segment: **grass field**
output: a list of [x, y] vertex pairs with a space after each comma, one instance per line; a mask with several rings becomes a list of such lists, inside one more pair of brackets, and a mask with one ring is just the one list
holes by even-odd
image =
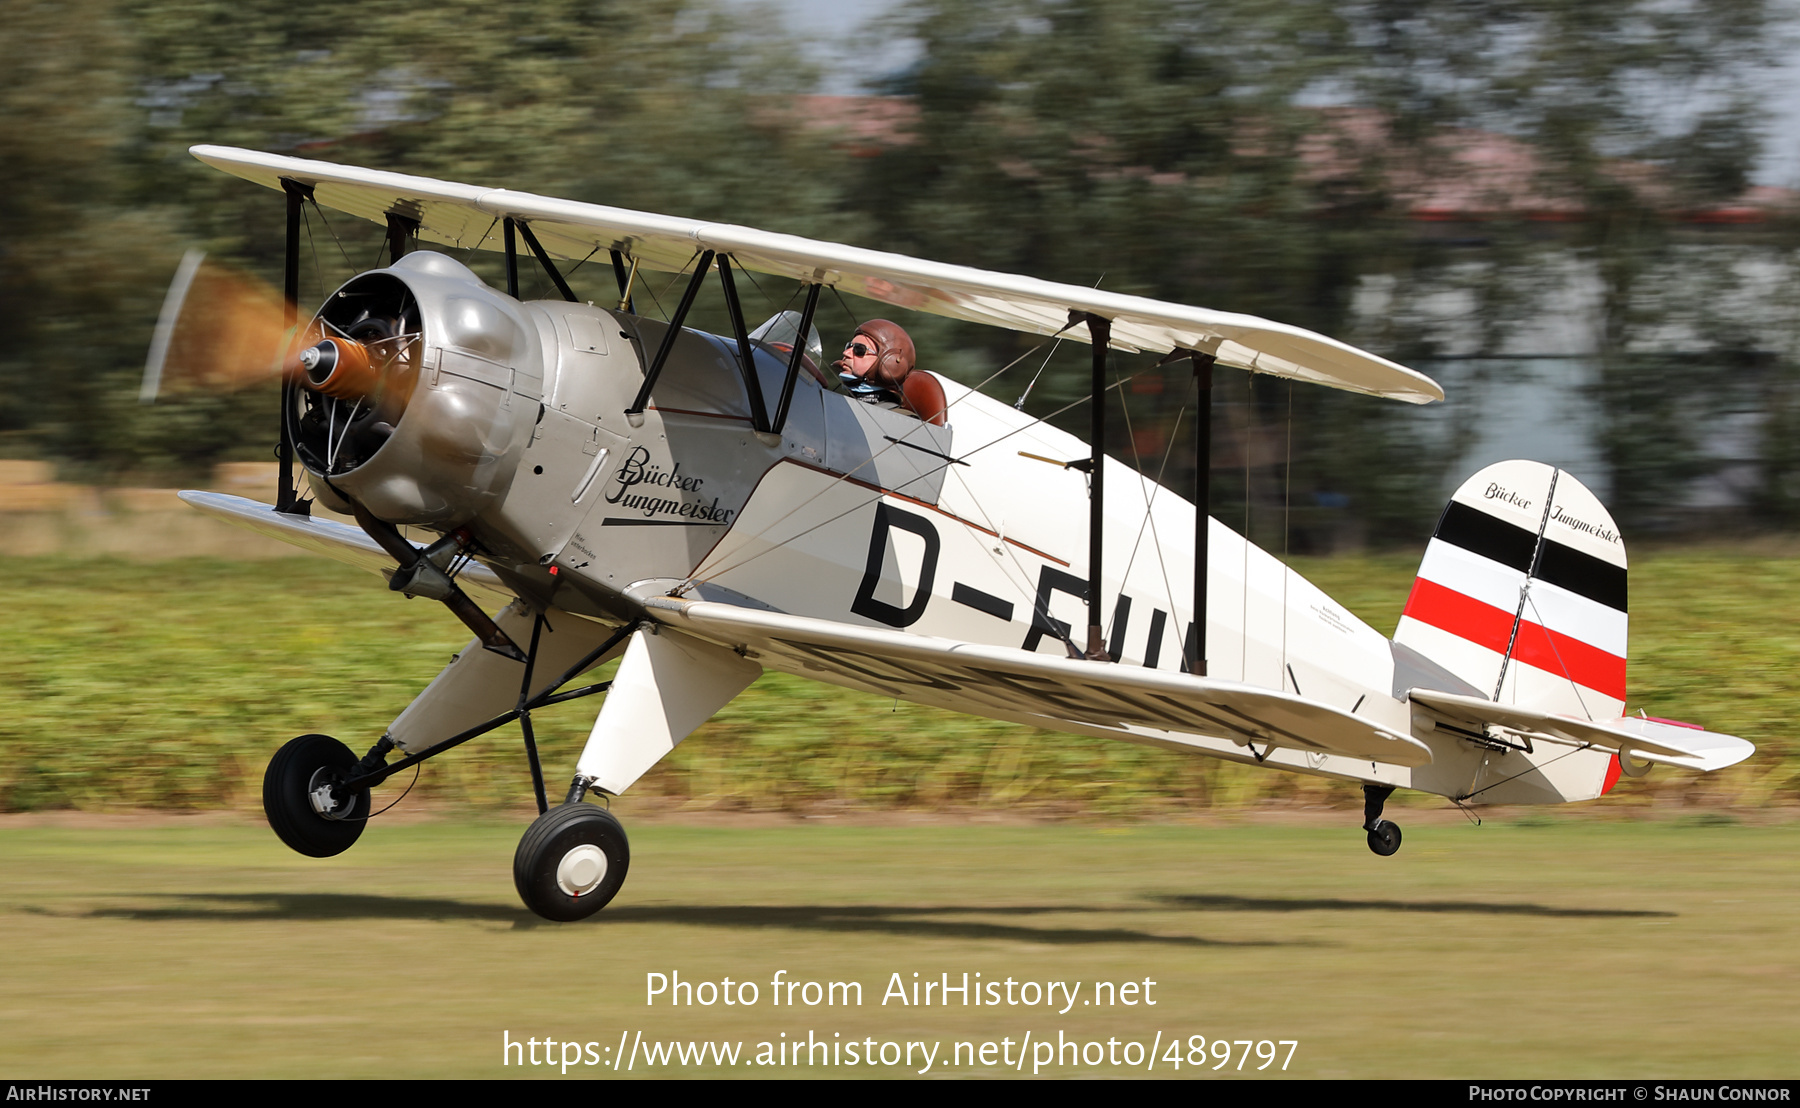
[[[845, 827], [814, 821], [709, 828], [638, 822], [620, 801], [634, 844], [631, 878], [611, 908], [579, 925], [543, 925], [517, 904], [508, 870], [520, 823], [432, 823], [376, 827], [348, 854], [325, 863], [298, 858], [255, 825], [0, 829], [6, 879], [0, 897], [0, 1072], [11, 1078], [558, 1076], [558, 1068], [502, 1067], [502, 1038], [589, 1042], [608, 1065], [618, 1042], [742, 1042], [746, 1058], [782, 1038], [939, 1043], [929, 1077], [1018, 1072], [972, 1053], [982, 1042], [1055, 1040], [1155, 1044], [1194, 1037], [1298, 1042], [1285, 1073], [1297, 1077], [1794, 1077], [1800, 1074], [1800, 950], [1793, 941], [1800, 902], [1800, 826], [1667, 821], [1408, 822], [1406, 847], [1392, 859], [1375, 858], [1350, 826], [944, 825]], [[958, 980], [1079, 982], [1072, 1007], [882, 1005], [891, 976]], [[756, 1005], [647, 1006], [647, 973], [759, 984]], [[782, 969], [790, 980], [860, 982], [862, 1005], [774, 1007], [769, 982]], [[1045, 1075], [1236, 1077], [1237, 1046], [1223, 1073], [1171, 1064], [1162, 1045], [1156, 1067], [1046, 1065]], [[908, 1074], [924, 1068], [922, 1047], [910, 1066], [735, 1067], [736, 1076]], [[1088, 1005], [1092, 982], [1148, 981], [1155, 1006]], [[715, 1065], [649, 1065], [641, 1052], [628, 1071], [577, 1064], [568, 1075], [611, 1078], [715, 1072]]]
[[[0, 654], [0, 810], [256, 808], [262, 770], [272, 750], [294, 734], [322, 730], [363, 750], [467, 638], [440, 605], [394, 597], [371, 575], [319, 560], [129, 564], [115, 560], [0, 559], [11, 646]], [[635, 788], [704, 809], [976, 809], [1128, 817], [1268, 801], [1317, 805], [1356, 804], [1355, 787], [929, 710], [770, 673], [707, 724]], [[1632, 570], [1631, 706], [1742, 735], [1759, 744], [1757, 757], [1724, 773], [1704, 776], [1661, 771], [1621, 785], [1605, 803], [1621, 809], [1656, 801], [1747, 808], [1800, 799], [1800, 748], [1792, 739], [1800, 639], [1800, 558], [1715, 552], [1640, 555]], [[490, 811], [518, 801], [528, 789], [516, 728], [507, 728], [425, 766], [416, 794]], [[1416, 566], [1415, 556], [1305, 561], [1300, 569], [1383, 632], [1392, 632]], [[593, 701], [542, 712], [535, 716], [551, 777], [565, 776], [592, 721]]]
[[[0, 1072], [9, 1077], [551, 1076], [557, 1069], [502, 1065], [502, 1037], [588, 1043], [608, 1066], [618, 1042], [776, 1044], [806, 1038], [939, 1044], [929, 1076], [1016, 1072], [974, 1053], [986, 1042], [1013, 1059], [1026, 1035], [1154, 1053], [1155, 1067], [1048, 1065], [1058, 1075], [1238, 1076], [1193, 1068], [1190, 1039], [1298, 1043], [1284, 1073], [1303, 1077], [1796, 1076], [1800, 835], [1800, 752], [1789, 737], [1800, 651], [1800, 562], [1736, 552], [1640, 556], [1633, 567], [1632, 705], [1752, 737], [1759, 755], [1719, 775], [1655, 773], [1590, 806], [1493, 813], [1476, 828], [1431, 798], [1395, 799], [1407, 843], [1394, 859], [1370, 855], [1355, 824], [1355, 792], [1326, 782], [912, 708], [771, 674], [731, 705], [616, 805], [634, 843], [631, 876], [615, 905], [581, 925], [544, 925], [519, 905], [509, 877], [528, 782], [512, 728], [427, 765], [417, 792], [439, 819], [377, 823], [349, 854], [322, 863], [292, 855], [254, 817], [263, 763], [282, 739], [314, 729], [366, 744], [466, 639], [438, 605], [395, 599], [370, 576], [312, 561], [127, 564], [39, 559], [1, 561], [13, 647], [0, 655], [0, 810], [82, 809], [88, 814], [0, 819]], [[880, 1003], [890, 980], [967, 973], [983, 981], [1113, 983], [1153, 980], [1156, 1005], [915, 1007]], [[1415, 559], [1390, 557], [1309, 562], [1303, 571], [1385, 632], [1398, 617]], [[756, 1005], [646, 1006], [646, 974], [678, 972], [688, 981], [757, 982]], [[774, 1007], [769, 983], [781, 970], [791, 979], [861, 983], [861, 1006]], [[571, 763], [592, 711], [577, 705], [538, 717], [552, 780]], [[737, 1066], [735, 1075], [907, 1073], [923, 1069], [923, 1046], [911, 1064], [850, 1068]], [[576, 1064], [570, 1076], [703, 1074], [714, 1064], [652, 1064], [636, 1053], [628, 1070]], [[881, 826], [741, 812], [887, 813]], [[103, 815], [142, 809], [232, 809], [202, 817]]]

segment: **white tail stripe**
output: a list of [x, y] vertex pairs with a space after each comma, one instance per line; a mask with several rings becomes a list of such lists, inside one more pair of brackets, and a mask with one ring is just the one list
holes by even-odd
[[1628, 630], [1628, 614], [1538, 578], [1532, 581], [1524, 618], [1620, 657], [1627, 656]]
[[1500, 668], [1502, 654], [1460, 636], [1414, 618], [1404, 616], [1400, 619], [1394, 641], [1404, 643], [1482, 691], [1483, 695], [1492, 689]]
[[1434, 539], [1429, 542], [1417, 576], [1509, 613], [1516, 612], [1521, 588], [1526, 580], [1525, 574], [1513, 568], [1440, 539]]
[[1500, 698], [1501, 703], [1523, 706], [1540, 706], [1546, 703], [1559, 703], [1558, 711], [1576, 718], [1597, 721], [1617, 720], [1623, 711], [1624, 702], [1607, 693], [1575, 681], [1559, 672], [1553, 672], [1515, 658], [1509, 666]]

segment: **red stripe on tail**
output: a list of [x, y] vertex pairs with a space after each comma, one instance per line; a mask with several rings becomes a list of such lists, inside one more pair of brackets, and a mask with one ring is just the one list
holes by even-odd
[[1501, 654], [1513, 638], [1513, 659], [1562, 676], [1617, 700], [1626, 699], [1626, 659], [1528, 620], [1520, 620], [1516, 638], [1512, 634], [1514, 615], [1424, 578], [1417, 578], [1403, 614]]
[[1422, 577], [1416, 579], [1403, 612], [1404, 616], [1416, 619], [1499, 653], [1505, 653], [1511, 634], [1514, 615]]

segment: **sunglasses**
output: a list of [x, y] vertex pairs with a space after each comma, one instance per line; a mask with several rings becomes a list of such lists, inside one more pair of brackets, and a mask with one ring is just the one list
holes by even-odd
[[855, 357], [860, 358], [875, 352], [873, 348], [861, 342], [853, 342], [847, 344], [844, 349]]

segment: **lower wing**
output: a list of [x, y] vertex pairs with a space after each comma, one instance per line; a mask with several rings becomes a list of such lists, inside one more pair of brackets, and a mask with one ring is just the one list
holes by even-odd
[[[301, 548], [373, 572], [390, 575], [396, 567], [394, 559], [360, 528], [329, 520], [278, 512], [269, 505], [237, 496], [201, 491], [183, 491], [178, 495], [186, 503], [207, 515]], [[488, 568], [472, 560], [457, 574], [457, 581], [469, 591], [485, 593], [494, 598], [509, 601], [516, 595]]]
[[1432, 751], [1419, 740], [1392, 732], [1367, 719], [1303, 697], [1252, 686], [1130, 666], [1090, 662], [747, 608], [724, 603], [660, 597], [645, 602], [655, 621], [729, 647], [768, 668], [965, 713], [1029, 722], [1055, 730], [1066, 724], [1107, 728], [1136, 728], [1228, 739], [1262, 758], [1272, 747], [1339, 755], [1410, 767], [1429, 764]]

